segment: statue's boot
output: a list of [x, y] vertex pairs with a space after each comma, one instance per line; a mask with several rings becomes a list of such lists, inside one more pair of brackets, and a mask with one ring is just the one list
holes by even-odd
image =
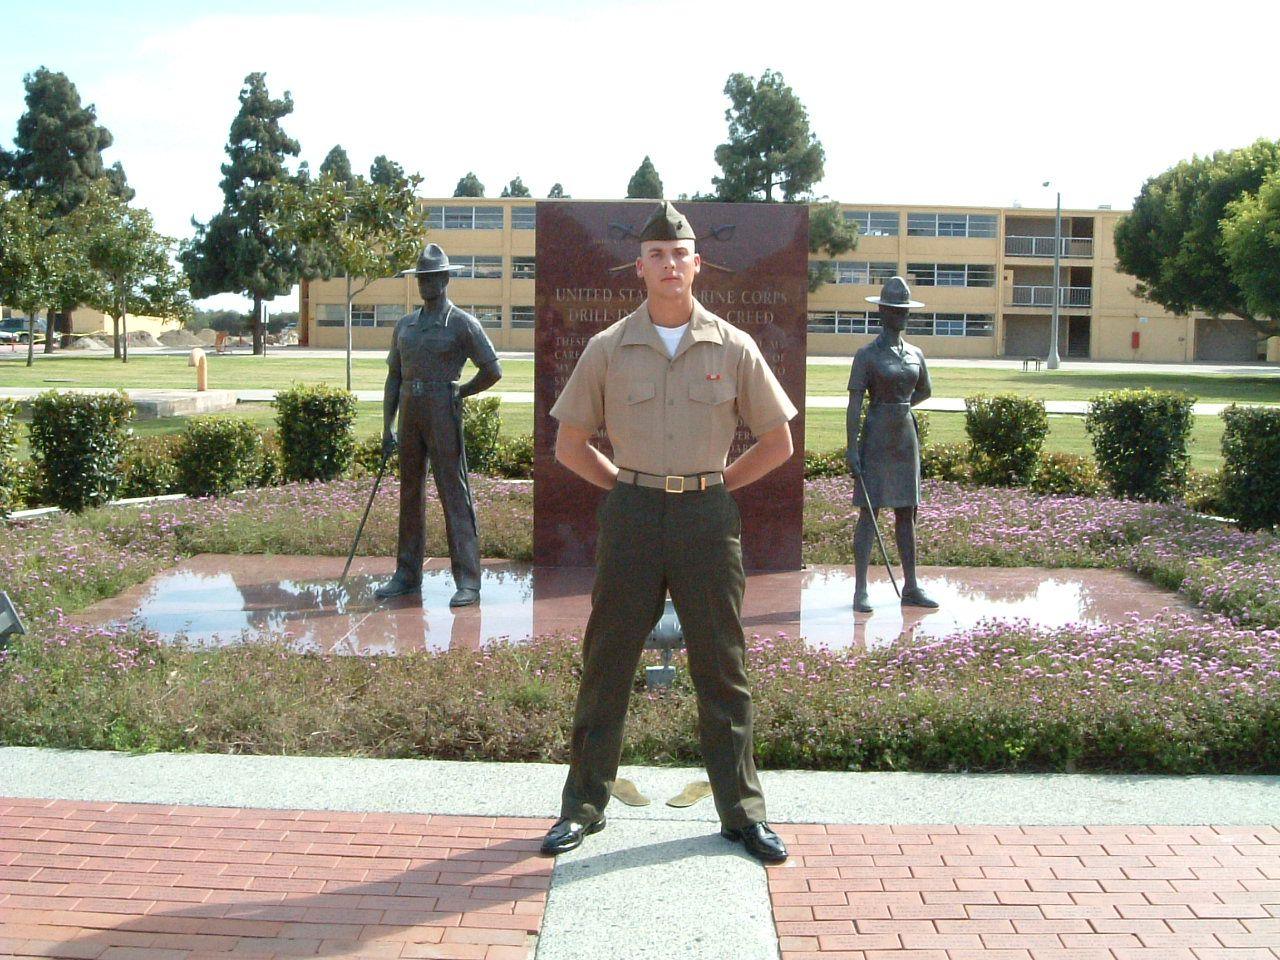
[[421, 581], [413, 582], [403, 578], [397, 573], [392, 579], [375, 590], [373, 595], [378, 599], [387, 599], [416, 592], [421, 589]]
[[450, 600], [449, 605], [452, 607], [458, 607], [470, 605], [479, 602], [480, 597], [479, 590], [471, 587], [462, 587], [457, 590]]
[[901, 605], [906, 606], [934, 609], [939, 607], [939, 603], [930, 598], [919, 586], [905, 587], [902, 592]]
[[865, 591], [856, 591], [853, 600], [853, 608], [855, 612], [864, 613], [869, 613], [873, 612], [873, 608], [869, 602], [867, 592]]

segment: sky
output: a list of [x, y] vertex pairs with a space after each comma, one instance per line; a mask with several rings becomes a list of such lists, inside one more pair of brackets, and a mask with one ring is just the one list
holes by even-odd
[[[844, 202], [1052, 207], [1058, 189], [1066, 208], [1129, 207], [1145, 179], [1190, 156], [1280, 137], [1273, 54], [1280, 9], [1265, 3], [982, 2], [777, 2], [692, 0], [394, 3], [387, 0], [282, 2], [231, 0], [200, 5], [155, 0], [0, 2], [7, 40], [0, 64], [0, 144], [11, 146], [24, 95], [22, 76], [41, 65], [66, 73], [115, 138], [105, 160], [119, 161], [161, 230], [182, 239], [220, 208], [219, 168], [245, 74], [264, 70], [272, 96], [291, 93], [295, 109], [282, 123], [314, 170], [335, 143], [346, 148], [357, 171], [382, 152], [424, 177], [424, 196], [449, 196], [461, 175], [474, 170], [493, 197], [517, 174], [540, 197], [557, 181], [575, 198], [619, 198], [644, 155], [650, 155], [670, 196], [711, 189], [715, 146], [726, 139], [724, 85], [731, 73], [780, 72], [802, 101], [827, 158], [818, 193]], [[240, 306], [242, 299], [226, 295], [204, 305]], [[275, 307], [293, 310], [297, 299], [285, 297]]]

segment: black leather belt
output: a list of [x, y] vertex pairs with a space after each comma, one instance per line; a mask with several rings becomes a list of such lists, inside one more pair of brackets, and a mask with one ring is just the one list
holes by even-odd
[[618, 472], [618, 481], [648, 488], [663, 490], [668, 493], [678, 493], [699, 491], [724, 482], [723, 473], [718, 471], [688, 475], [655, 475], [623, 468]]

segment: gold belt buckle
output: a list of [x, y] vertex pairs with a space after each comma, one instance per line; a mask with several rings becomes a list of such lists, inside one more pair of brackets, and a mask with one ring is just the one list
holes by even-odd
[[667, 475], [665, 478], [665, 492], [670, 493], [684, 493], [685, 476], [681, 475], [677, 476]]

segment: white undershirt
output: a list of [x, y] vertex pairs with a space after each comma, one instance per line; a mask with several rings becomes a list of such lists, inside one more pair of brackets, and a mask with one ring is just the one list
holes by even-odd
[[666, 346], [669, 357], [673, 357], [688, 325], [687, 322], [677, 327], [667, 327], [656, 324], [654, 326]]

